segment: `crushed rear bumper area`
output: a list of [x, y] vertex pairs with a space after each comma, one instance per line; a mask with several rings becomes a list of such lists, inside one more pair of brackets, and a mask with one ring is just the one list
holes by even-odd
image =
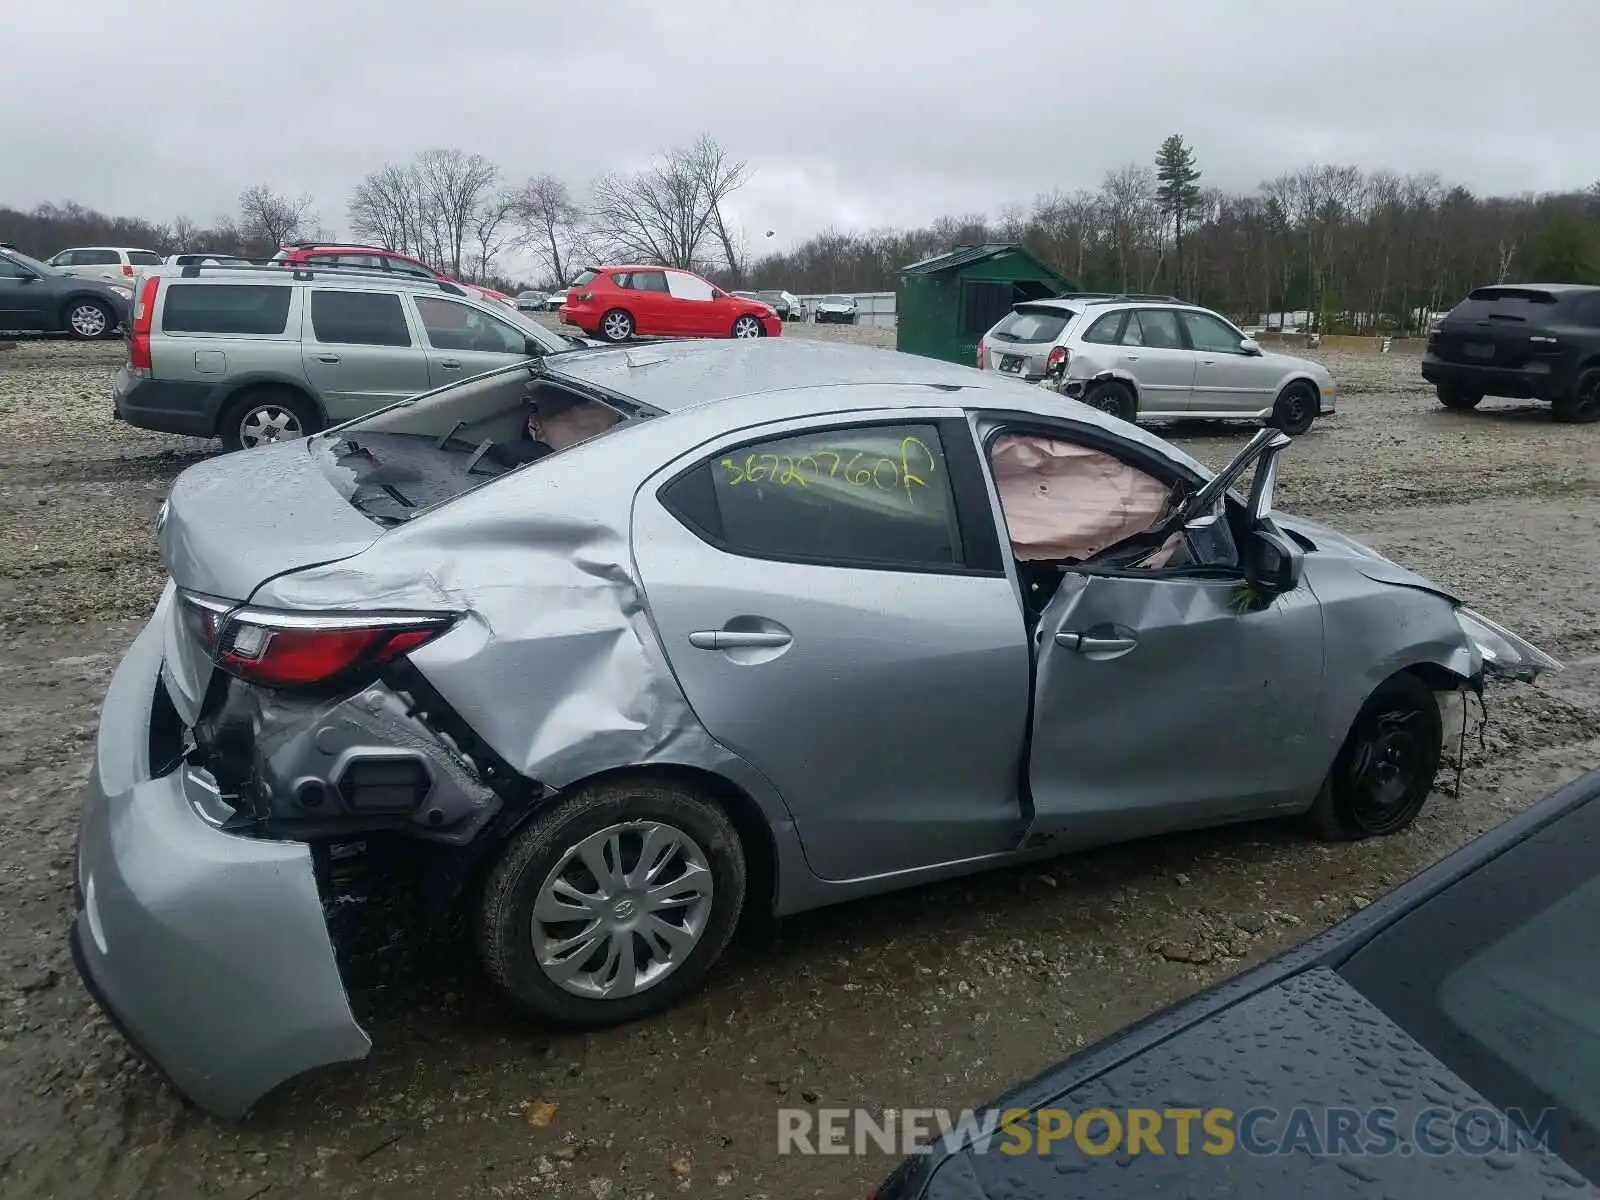
[[72, 933], [75, 961], [88, 989], [137, 1049], [195, 1104], [225, 1119], [238, 1119], [266, 1092], [307, 1069], [366, 1056], [371, 1042], [352, 1016], [326, 925], [308, 845], [223, 833], [211, 816], [215, 797], [203, 777], [184, 766], [151, 778], [149, 733], [162, 655], [159, 615], [130, 648], [113, 680], [103, 709], [95, 760], [84, 803], [76, 866], [79, 907]]

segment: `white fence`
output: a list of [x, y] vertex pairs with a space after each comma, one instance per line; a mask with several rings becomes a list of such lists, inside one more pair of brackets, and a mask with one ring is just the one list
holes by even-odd
[[813, 311], [816, 303], [826, 295], [841, 295], [854, 299], [858, 310], [857, 323], [863, 325], [870, 325], [882, 328], [894, 328], [896, 324], [896, 292], [852, 293], [840, 292], [821, 294], [795, 294], [805, 304], [808, 312]]

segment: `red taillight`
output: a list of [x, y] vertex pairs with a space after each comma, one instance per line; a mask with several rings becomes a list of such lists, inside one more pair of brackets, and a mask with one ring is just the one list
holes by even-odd
[[1050, 351], [1047, 357], [1046, 368], [1047, 372], [1064, 367], [1069, 358], [1069, 352], [1065, 347], [1055, 346]]
[[130, 264], [123, 264], [122, 268], [122, 272], [126, 277], [131, 277], [135, 274], [134, 267]]
[[230, 612], [226, 603], [200, 597], [185, 597], [185, 620], [192, 634], [202, 642], [219, 667], [245, 680], [271, 687], [292, 687], [322, 684], [394, 661], [443, 633], [453, 621], [448, 615], [360, 616], [293, 614], [246, 608]]
[[155, 304], [160, 282], [160, 276], [152, 276], [146, 279], [135, 304], [129, 332], [129, 347], [130, 365], [137, 369], [151, 369], [151, 355], [150, 335]]
[[979, 342], [977, 346], [976, 359], [976, 367], [981, 370], [985, 367], [986, 358], [985, 347], [983, 343]]
[[587, 301], [593, 299], [593, 293], [589, 291], [582, 291], [569, 294], [569, 304], [572, 300], [583, 301]]

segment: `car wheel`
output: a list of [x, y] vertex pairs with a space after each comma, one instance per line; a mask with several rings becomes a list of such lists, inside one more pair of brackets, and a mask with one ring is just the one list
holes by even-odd
[[732, 326], [731, 337], [738, 339], [760, 338], [764, 331], [760, 322], [757, 318], [746, 315], [736, 319]]
[[1136, 401], [1134, 395], [1127, 385], [1117, 380], [1103, 380], [1090, 387], [1082, 401], [1090, 407], [1130, 422], [1134, 421], [1136, 414]]
[[620, 309], [607, 310], [602, 318], [598, 328], [599, 335], [606, 341], [615, 343], [628, 340], [634, 335], [635, 325], [633, 317], [627, 311]]
[[1442, 718], [1434, 692], [1415, 675], [1402, 672], [1383, 683], [1363, 705], [1309, 813], [1315, 834], [1327, 840], [1350, 840], [1396, 833], [1411, 825], [1429, 796], [1442, 754]]
[[318, 432], [322, 426], [320, 414], [309, 400], [291, 391], [280, 389], [262, 389], [249, 392], [233, 401], [226, 410], [219, 424], [220, 436], [226, 450], [233, 451], [302, 438]]
[[1442, 406], [1452, 410], [1461, 411], [1471, 410], [1476, 407], [1483, 397], [1481, 393], [1471, 392], [1450, 384], [1438, 384], [1436, 388], [1436, 394]]
[[489, 977], [513, 1002], [536, 1018], [565, 1024], [596, 1026], [632, 1020], [670, 1005], [702, 981], [732, 938], [743, 906], [747, 877], [743, 845], [723, 810], [685, 787], [646, 780], [606, 782], [583, 790], [530, 821], [510, 839], [487, 877], [479, 904], [477, 933], [480, 955]]
[[1553, 410], [1556, 420], [1565, 423], [1592, 423], [1600, 419], [1600, 367], [1591, 367], [1581, 372], [1570, 391], [1554, 401]]
[[1309, 430], [1318, 412], [1319, 404], [1317, 394], [1310, 384], [1300, 381], [1289, 383], [1282, 391], [1274, 406], [1271, 423], [1282, 432], [1291, 436], [1300, 436]]
[[109, 308], [101, 302], [90, 300], [75, 300], [70, 303], [64, 313], [63, 325], [68, 335], [78, 340], [94, 340], [109, 336], [116, 328], [116, 318]]

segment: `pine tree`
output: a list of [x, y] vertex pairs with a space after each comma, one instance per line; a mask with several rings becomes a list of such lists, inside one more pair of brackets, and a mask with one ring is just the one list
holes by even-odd
[[1157, 196], [1162, 212], [1172, 217], [1175, 236], [1175, 275], [1181, 290], [1183, 277], [1183, 233], [1185, 220], [1197, 207], [1200, 197], [1199, 181], [1202, 173], [1196, 168], [1193, 151], [1185, 143], [1181, 134], [1173, 134], [1164, 140], [1155, 159], [1158, 183]]

